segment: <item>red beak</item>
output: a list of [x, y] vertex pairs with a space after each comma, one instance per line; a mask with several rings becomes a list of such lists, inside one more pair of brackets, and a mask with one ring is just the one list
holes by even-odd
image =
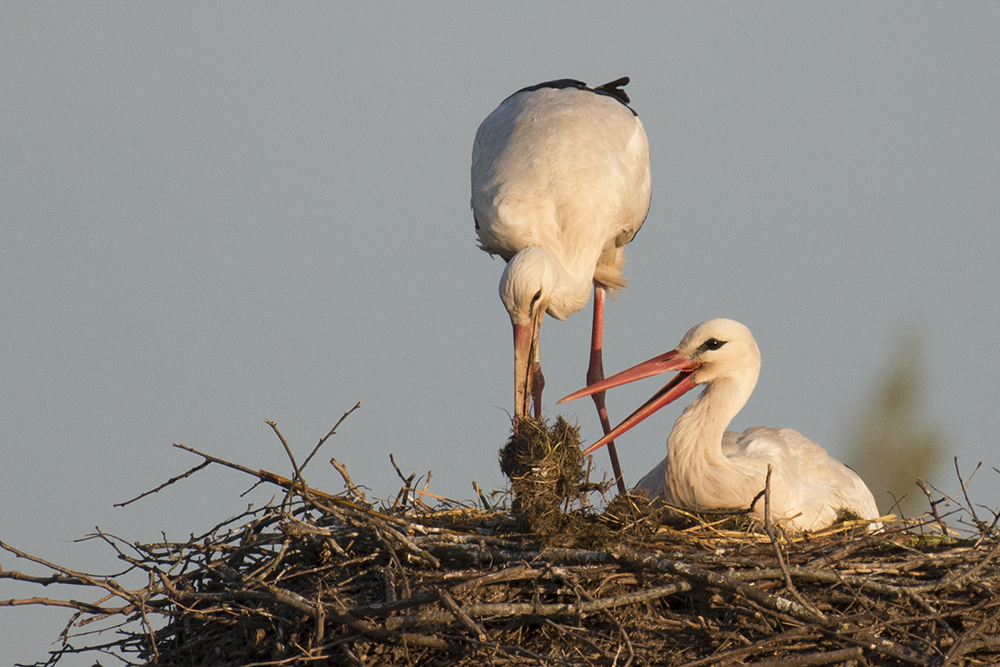
[[569, 395], [556, 403], [560, 403], [596, 393], [607, 389], [666, 372], [678, 370], [680, 373], [610, 432], [582, 453], [588, 454], [605, 445], [630, 429], [658, 410], [697, 386], [691, 379], [691, 375], [699, 369], [700, 365], [672, 350], [605, 379]]
[[[513, 324], [515, 396], [515, 423], [529, 414], [533, 398], [540, 394], [540, 389], [533, 386], [537, 367], [540, 360], [539, 343], [540, 327], [545, 314], [545, 308], [539, 307], [528, 324]], [[536, 416], [540, 416], [541, 405], [535, 405]]]
[[532, 391], [531, 384], [532, 375], [531, 371], [532, 349], [535, 342], [535, 331], [532, 325], [515, 325], [513, 327], [514, 349], [515, 407], [515, 423], [525, 416], [529, 414]]

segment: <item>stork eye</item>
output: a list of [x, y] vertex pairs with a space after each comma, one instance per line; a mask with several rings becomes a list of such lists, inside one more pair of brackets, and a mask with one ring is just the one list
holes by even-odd
[[531, 304], [533, 307], [535, 303], [538, 302], [542, 295], [542, 291], [538, 290], [533, 297], [531, 301]]
[[724, 344], [725, 346], [726, 341], [721, 341], [715, 338], [710, 338], [701, 345], [701, 350], [707, 350], [714, 351], [720, 349]]

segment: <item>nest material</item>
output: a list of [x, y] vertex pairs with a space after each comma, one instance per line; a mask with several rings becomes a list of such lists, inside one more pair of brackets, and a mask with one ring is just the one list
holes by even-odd
[[622, 540], [648, 534], [657, 528], [663, 512], [652, 512], [644, 491], [637, 491], [635, 495], [621, 495], [611, 501], [603, 513], [596, 512], [590, 501], [591, 493], [598, 492], [603, 496], [611, 486], [607, 483], [592, 483], [580, 447], [579, 427], [559, 416], [551, 427], [542, 419], [523, 417], [500, 452], [499, 459], [501, 470], [509, 480], [513, 497], [510, 514], [516, 531], [536, 535], [544, 546], [580, 547], [591, 549], [609, 549]]
[[514, 497], [511, 508], [519, 530], [544, 535], [554, 535], [564, 527], [569, 518], [567, 511], [574, 505], [579, 506], [581, 493], [580, 487], [585, 477], [580, 447], [579, 427], [569, 424], [561, 415], [550, 429], [544, 420], [523, 417], [499, 454], [500, 469], [510, 481]]
[[[593, 511], [578, 514], [619, 539], [613, 549], [546, 547], [550, 535], [512, 530], [511, 513], [502, 507], [486, 509], [443, 501], [430, 508], [412, 488], [399, 496], [412, 499], [377, 509], [352, 496], [331, 496], [301, 483], [201, 454], [206, 462], [227, 464], [287, 490], [285, 501], [247, 512], [186, 543], [133, 544], [99, 533], [132, 567], [147, 574], [147, 585], [131, 591], [117, 581], [62, 569], [39, 584], [70, 583], [98, 590], [104, 599], [78, 605], [63, 647], [42, 664], [53, 665], [65, 654], [95, 651], [117, 655], [133, 663], [169, 666], [315, 664], [378, 665], [658, 665], [696, 667], [711, 665], [987, 665], [1000, 663], [1000, 533], [976, 518], [965, 539], [953, 538], [945, 521], [893, 523], [881, 534], [866, 534], [861, 525], [848, 523], [822, 533], [777, 543], [765, 535], [700, 522], [688, 529], [625, 530], [646, 520], [636, 498], [621, 499], [602, 517]], [[77, 627], [103, 617], [117, 629], [101, 645]], [[3, 570], [0, 576], [31, 581], [30, 576]], [[571, 473], [563, 485], [580, 484]], [[42, 562], [3, 544], [16, 555]]]

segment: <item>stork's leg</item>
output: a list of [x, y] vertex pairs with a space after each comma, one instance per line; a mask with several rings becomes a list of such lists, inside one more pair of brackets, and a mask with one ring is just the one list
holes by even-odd
[[[604, 379], [602, 352], [603, 346], [603, 320], [606, 291], [603, 287], [595, 286], [593, 322], [590, 361], [587, 376], [587, 382], [588, 386]], [[626, 488], [623, 478], [614, 441], [609, 441], [607, 447], [619, 493], [626, 494]], [[610, 424], [605, 403], [605, 391], [591, 394], [597, 408], [602, 427], [605, 435], [611, 432]]]

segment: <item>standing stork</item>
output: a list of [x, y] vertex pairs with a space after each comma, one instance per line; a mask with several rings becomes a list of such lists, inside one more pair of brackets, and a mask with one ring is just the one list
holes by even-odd
[[[559, 403], [665, 372], [679, 370], [679, 374], [610, 433], [590, 447], [585, 453], [599, 448], [699, 384], [706, 388], [681, 414], [668, 437], [668, 456], [636, 485], [647, 490], [651, 499], [689, 510], [750, 508], [756, 496], [765, 489], [768, 466], [772, 469], [770, 501], [771, 515], [795, 531], [817, 530], [835, 523], [844, 512], [872, 521], [879, 516], [873, 495], [860, 477], [851, 469], [828, 455], [824, 449], [793, 429], [754, 427], [739, 434], [725, 429], [748, 400], [757, 382], [760, 366], [760, 351], [746, 326], [732, 320], [714, 318], [691, 329], [674, 349], [563, 398]], [[755, 514], [763, 515], [758, 501]], [[870, 528], [877, 529], [881, 525], [874, 521]]]
[[[592, 89], [577, 80], [562, 79], [524, 88], [505, 99], [481, 124], [475, 136], [472, 160], [472, 205], [480, 248], [507, 261], [498, 289], [513, 326], [515, 374], [515, 428], [533, 400], [535, 417], [541, 417], [541, 395], [544, 382], [540, 364], [539, 330], [545, 313], [562, 320], [584, 307], [594, 284], [594, 317], [587, 383], [603, 380], [602, 349], [603, 315], [606, 290], [623, 290], [628, 282], [622, 277], [624, 246], [634, 238], [646, 218], [650, 202], [651, 184], [648, 141], [638, 116], [628, 105], [629, 99], [623, 88], [630, 80], [624, 77]], [[611, 432], [602, 391], [593, 395], [605, 433]], [[620, 492], [625, 489], [613, 442], [608, 447]]]

